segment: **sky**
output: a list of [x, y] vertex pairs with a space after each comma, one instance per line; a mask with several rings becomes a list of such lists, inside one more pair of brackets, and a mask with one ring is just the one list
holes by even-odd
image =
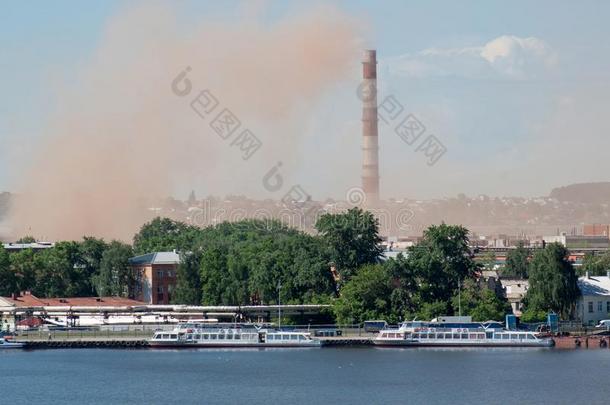
[[[317, 8], [333, 10], [330, 17], [351, 20], [354, 41], [344, 47], [374, 48], [378, 51], [379, 103], [390, 97], [400, 103], [403, 115], [388, 124], [380, 124], [381, 193], [384, 198], [434, 198], [458, 195], [525, 196], [547, 195], [553, 187], [579, 182], [608, 181], [610, 136], [608, 119], [610, 82], [609, 1], [362, 1], [310, 2], [288, 1], [184, 1], [170, 2], [176, 23], [172, 29], [188, 33], [203, 20], [224, 23], [227, 35], [198, 47], [203, 54], [245, 38], [231, 35], [230, 27], [241, 27], [255, 21], [264, 28], [282, 24], [285, 19]], [[23, 192], [23, 173], [44, 169], [33, 162], [40, 153], [40, 146], [55, 142], [57, 122], [72, 105], [64, 101], [77, 91], [83, 101], [83, 87], [93, 100], [98, 96], [85, 81], [92, 65], [113, 65], [117, 60], [98, 60], [105, 50], [114, 26], [133, 8], [148, 7], [151, 2], [89, 1], [52, 1], [0, 2], [0, 190]], [[358, 60], [331, 81], [316, 81], [321, 91], [302, 93], [298, 118], [289, 129], [300, 136], [269, 142], [264, 164], [256, 165], [228, 159], [215, 160], [214, 167], [179, 171], [166, 193], [184, 199], [192, 189], [199, 195], [245, 194], [258, 198], [278, 198], [260, 185], [267, 168], [281, 161], [288, 184], [298, 184], [316, 199], [341, 198], [352, 188], [360, 185], [361, 146], [360, 103], [357, 94], [360, 71]], [[419, 142], [433, 134], [446, 151], [432, 166], [416, 142], [410, 146], [393, 130], [402, 118], [411, 114], [426, 128]], [[250, 117], [251, 127], [269, 128], [270, 124], [240, 105], [243, 117]], [[251, 62], [259, 66], [277, 63], [275, 56], [262, 53]], [[240, 88], [225, 90], [225, 100], [232, 100]], [[124, 52], [129, 52], [130, 37], [126, 35]], [[79, 160], [75, 158], [73, 170], [78, 171]], [[329, 30], [328, 41], [336, 34]]]

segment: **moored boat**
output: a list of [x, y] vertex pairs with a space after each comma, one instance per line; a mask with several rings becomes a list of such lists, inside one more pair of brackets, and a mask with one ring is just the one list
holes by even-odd
[[4, 338], [5, 337], [0, 337], [0, 349], [16, 349], [23, 348], [25, 347], [25, 343], [19, 342], [13, 342]]
[[157, 331], [148, 342], [151, 347], [193, 348], [202, 347], [229, 347], [233, 348], [248, 347], [321, 347], [320, 339], [312, 338], [308, 332], [286, 331], [267, 329], [260, 329], [246, 326], [222, 328], [188, 324], [183, 326], [179, 326], [171, 331]]
[[507, 330], [499, 323], [495, 322], [477, 323], [470, 320], [466, 322], [445, 322], [441, 320], [433, 320], [429, 322], [408, 321], [402, 323], [398, 329], [383, 329], [373, 340], [373, 344], [381, 346], [414, 346], [457, 347], [552, 347], [555, 342], [551, 339], [538, 336], [536, 332]]

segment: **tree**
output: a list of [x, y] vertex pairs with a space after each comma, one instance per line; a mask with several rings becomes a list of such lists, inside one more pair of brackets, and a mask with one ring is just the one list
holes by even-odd
[[460, 292], [455, 294], [452, 299], [452, 306], [455, 314], [461, 306], [461, 313], [472, 317], [474, 321], [480, 321], [495, 320], [500, 321], [504, 318], [505, 314], [511, 311], [510, 305], [504, 297], [498, 296], [495, 292], [479, 282], [473, 279], [469, 279], [464, 282]]
[[315, 227], [328, 247], [331, 259], [335, 265], [344, 282], [349, 280], [361, 266], [377, 263], [383, 251], [380, 246], [381, 240], [378, 231], [379, 224], [373, 214], [356, 207], [341, 214], [325, 214], [320, 217]]
[[281, 284], [282, 303], [311, 303], [326, 299], [334, 293], [335, 285], [329, 267], [330, 258], [326, 253], [325, 245], [320, 239], [288, 227], [277, 221], [245, 220], [233, 223], [223, 223], [203, 230], [197, 243], [196, 251], [201, 251], [200, 276], [202, 293], [201, 298], [203, 304], [218, 305], [240, 305], [260, 303], [276, 303], [278, 298], [277, 284]]
[[581, 295], [577, 282], [577, 277], [571, 263], [567, 260], [568, 252], [565, 247], [557, 243], [551, 243], [542, 250], [536, 252], [530, 265], [529, 288], [525, 300], [526, 309], [533, 311], [553, 311], [564, 317], [569, 316], [577, 299]]
[[168, 218], [163, 218], [157, 217], [150, 222], [143, 225], [138, 233], [134, 236], [133, 243], [133, 249], [135, 253], [139, 255], [153, 252], [164, 251], [171, 251], [175, 249], [181, 251], [188, 251], [192, 249], [200, 235], [200, 230], [197, 228], [178, 221], [174, 221]]
[[[415, 315], [417, 319], [424, 320], [431, 320], [435, 318], [440, 316], [447, 315], [449, 307], [448, 302], [444, 301], [434, 301], [432, 302], [422, 302], [418, 310]], [[412, 318], [412, 315], [407, 317]]]
[[109, 245], [102, 239], [97, 239], [93, 237], [84, 237], [82, 242], [79, 243], [79, 264], [83, 277], [88, 280], [86, 289], [82, 293], [89, 296], [94, 295], [97, 290], [94, 285], [94, 281], [100, 272], [103, 255]]
[[592, 253], [587, 253], [584, 259], [583, 264], [579, 270], [579, 275], [584, 275], [588, 272], [592, 276], [605, 276], [610, 269], [610, 252], [606, 252], [599, 255], [595, 255]]
[[502, 277], [511, 278], [519, 278], [524, 279], [528, 277], [529, 269], [529, 264], [528, 259], [530, 255], [530, 251], [524, 247], [523, 241], [519, 241], [518, 245], [515, 249], [508, 252], [505, 266], [501, 273]]
[[36, 281], [36, 275], [35, 252], [31, 249], [24, 249], [17, 252], [12, 253], [9, 255], [11, 271], [12, 271], [16, 278], [16, 292], [26, 291], [34, 289]]
[[195, 253], [188, 253], [186, 254], [180, 254], [181, 258], [176, 275], [176, 285], [172, 295], [172, 303], [176, 304], [195, 305], [199, 305], [201, 302], [201, 286], [200, 273], [201, 254]]
[[43, 250], [35, 255], [34, 260], [36, 268], [34, 294], [40, 297], [57, 297], [68, 296], [68, 289], [73, 290], [70, 279], [71, 275], [74, 270], [74, 264], [71, 259], [72, 247], [70, 242], [59, 242], [52, 248]]
[[2, 245], [0, 243], [0, 296], [9, 296], [13, 293], [19, 292], [17, 281], [15, 274], [11, 269], [9, 255]]
[[99, 296], [119, 296], [133, 298], [137, 297], [139, 281], [138, 275], [134, 273], [129, 265], [129, 258], [133, 256], [133, 249], [128, 245], [119, 241], [112, 241], [104, 252], [100, 262], [100, 271], [98, 275], [94, 277], [94, 283]]
[[335, 302], [334, 309], [338, 322], [351, 324], [356, 323], [361, 323], [367, 320], [371, 320], [382, 319], [391, 322], [397, 322], [401, 320], [401, 316], [393, 311], [390, 298], [392, 291], [391, 278], [386, 269], [383, 265], [378, 264], [374, 265], [365, 265], [346, 283], [342, 289], [340, 298]]
[[425, 231], [422, 239], [418, 244], [410, 248], [408, 252], [409, 265], [415, 270], [418, 288], [419, 304], [441, 302], [448, 302], [458, 288], [458, 283], [466, 279], [473, 277], [478, 267], [472, 258], [468, 244], [468, 230], [461, 226], [452, 226], [444, 224], [432, 226]]

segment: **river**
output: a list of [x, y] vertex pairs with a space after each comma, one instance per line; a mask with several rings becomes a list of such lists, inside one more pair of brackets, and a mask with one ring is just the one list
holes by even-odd
[[308, 348], [304, 349], [246, 349], [234, 350], [212, 349], [175, 351], [169, 350], [56, 349], [31, 351], [9, 350], [0, 351], [0, 402], [6, 404], [230, 404], [234, 403], [255, 404], [361, 404], [426, 404], [437, 403], [470, 404], [546, 403], [561, 404], [583, 403], [592, 404], [610, 403], [610, 350], [509, 349], [357, 348]]

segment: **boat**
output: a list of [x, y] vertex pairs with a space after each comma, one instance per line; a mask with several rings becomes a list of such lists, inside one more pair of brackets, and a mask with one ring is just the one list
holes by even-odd
[[26, 344], [21, 342], [13, 342], [3, 337], [0, 337], [0, 349], [15, 349], [24, 348]]
[[187, 323], [179, 326], [170, 331], [156, 331], [154, 335], [148, 342], [150, 347], [173, 348], [223, 347], [233, 348], [256, 347], [320, 347], [323, 343], [318, 339], [312, 338], [310, 333], [304, 332], [257, 328], [252, 325], [236, 325], [228, 327], [220, 327], [211, 325]]
[[482, 323], [472, 322], [470, 317], [461, 317], [460, 322], [454, 322], [444, 319], [435, 319], [429, 322], [413, 321], [404, 321], [399, 328], [381, 330], [373, 340], [374, 344], [380, 346], [409, 346], [418, 347], [423, 346], [446, 347], [553, 347], [555, 342], [550, 338], [542, 337], [537, 332], [508, 330], [503, 327], [501, 323], [491, 321]]

